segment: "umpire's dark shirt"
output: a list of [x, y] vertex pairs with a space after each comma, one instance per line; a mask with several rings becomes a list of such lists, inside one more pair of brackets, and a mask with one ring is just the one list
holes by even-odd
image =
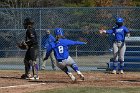
[[34, 28], [28, 28], [26, 32], [26, 42], [29, 47], [31, 47], [35, 45], [38, 45], [37, 38], [37, 36]]

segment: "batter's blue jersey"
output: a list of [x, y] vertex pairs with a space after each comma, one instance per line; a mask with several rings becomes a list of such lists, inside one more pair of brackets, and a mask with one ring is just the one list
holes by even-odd
[[85, 44], [85, 42], [75, 41], [70, 40], [66, 39], [59, 39], [58, 41], [50, 43], [50, 44], [47, 48], [46, 58], [48, 58], [52, 50], [54, 51], [55, 58], [56, 58], [57, 60], [62, 59], [60, 60], [67, 59], [69, 55], [68, 47], [72, 45], [80, 45]]
[[113, 34], [114, 32], [115, 38], [114, 36], [114, 41], [125, 41], [125, 36], [128, 32], [129, 34], [129, 31], [127, 27], [123, 26], [120, 27], [116, 26], [117, 27], [113, 27], [112, 30], [107, 30], [106, 33], [111, 34]]

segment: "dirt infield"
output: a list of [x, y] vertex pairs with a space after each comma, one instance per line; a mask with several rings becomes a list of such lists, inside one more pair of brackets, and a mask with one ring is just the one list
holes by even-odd
[[140, 86], [140, 72], [125, 72], [125, 74], [118, 74], [114, 75], [109, 73], [110, 72], [99, 72], [95, 71], [89, 72], [84, 72], [85, 77], [85, 81], [80, 81], [79, 77], [73, 72], [74, 74], [77, 78], [77, 82], [73, 84], [67, 75], [60, 71], [41, 71], [39, 72], [40, 80], [34, 81], [30, 80], [26, 80], [20, 79], [21, 74], [22, 76], [23, 71], [12, 70], [3, 70], [1, 71], [0, 72], [0, 93], [19, 93], [30, 92], [40, 90], [53, 89], [57, 88], [72, 87], [74, 86], [83, 87], [93, 86], [98, 87], [118, 87], [122, 88], [129, 87], [136, 87]]

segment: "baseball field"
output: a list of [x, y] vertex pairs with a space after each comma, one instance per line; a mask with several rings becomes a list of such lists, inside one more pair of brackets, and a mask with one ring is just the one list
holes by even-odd
[[46, 71], [48, 70], [43, 71], [39, 71], [40, 80], [28, 80], [20, 79], [20, 76], [25, 72], [22, 70], [1, 70], [0, 73], [0, 82], [1, 80], [0, 87], [0, 93], [120, 93], [140, 93], [140, 73], [138, 72], [125, 72], [125, 74], [119, 74], [113, 75], [115, 74], [110, 74], [110, 71], [87, 71], [82, 73], [85, 75], [85, 81], [81, 81], [74, 71], [73, 73], [77, 78], [77, 82], [73, 83], [69, 77], [61, 71], [60, 70], [56, 71]]

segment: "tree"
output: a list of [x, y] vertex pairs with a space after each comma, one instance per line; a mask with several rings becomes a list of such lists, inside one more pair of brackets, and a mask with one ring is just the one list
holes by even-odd
[[25, 7], [28, 7], [29, 6], [30, 1], [32, 3], [31, 1], [34, 1], [32, 0], [1, 0], [0, 2], [2, 9], [3, 7], [10, 8], [18, 8], [23, 7], [24, 4], [27, 4], [28, 6]]
[[64, 6], [69, 7], [75, 7], [73, 6], [78, 7], [105, 7], [120, 6], [140, 6], [140, 1], [138, 0], [0, 0], [0, 7], [16, 8], [21, 8], [25, 7], [27, 8], [31, 7], [29, 8], [34, 7], [60, 7]]
[[112, 0], [94, 0], [95, 2], [96, 7], [102, 7], [113, 6], [113, 4]]
[[64, 1], [62, 0], [43, 0], [41, 1], [40, 2], [40, 7], [59, 7], [64, 5]]

